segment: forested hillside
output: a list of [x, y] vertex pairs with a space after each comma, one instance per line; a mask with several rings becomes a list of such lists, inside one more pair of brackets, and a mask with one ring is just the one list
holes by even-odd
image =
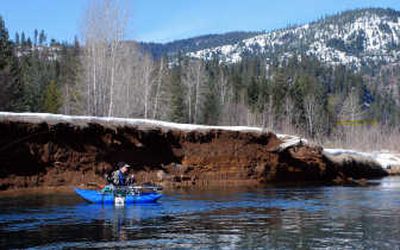
[[[32, 37], [25, 34], [16, 34], [12, 40], [2, 18], [0, 25], [0, 111], [61, 113], [72, 115], [87, 115], [144, 118], [189, 123], [220, 125], [254, 125], [277, 131], [300, 134], [325, 143], [332, 141], [346, 145], [366, 146], [372, 143], [385, 143], [398, 137], [400, 118], [399, 98], [400, 82], [399, 63], [397, 58], [398, 42], [386, 44], [387, 48], [392, 48], [395, 56], [392, 61], [376, 61], [377, 68], [369, 72], [349, 67], [347, 63], [326, 63], [319, 55], [300, 50], [292, 50], [291, 55], [282, 60], [280, 52], [292, 46], [296, 40], [288, 30], [284, 30], [287, 43], [282, 40], [276, 54], [271, 52], [259, 53], [240, 53], [240, 60], [226, 62], [222, 60], [230, 54], [202, 58], [201, 53], [189, 54], [191, 50], [246, 40], [251, 33], [231, 33], [227, 40], [221, 41], [222, 36], [210, 36], [177, 42], [173, 45], [159, 48], [155, 45], [127, 42], [118, 32], [106, 26], [116, 17], [106, 15], [92, 16], [88, 12], [83, 46], [77, 40], [71, 44], [48, 40], [44, 31], [34, 31]], [[340, 21], [346, 23], [346, 18], [353, 20], [371, 12], [358, 10], [310, 24], [309, 27], [317, 27], [320, 23], [329, 26]], [[355, 51], [345, 42], [330, 39], [330, 45], [339, 51], [344, 50], [353, 55], [365, 55], [367, 49]], [[98, 13], [106, 13], [106, 9], [112, 7], [98, 5]], [[325, 41], [323, 37], [314, 41]], [[276, 36], [276, 32], [266, 36]], [[397, 18], [398, 12], [392, 15]]]
[[159, 58], [165, 55], [176, 55], [179, 53], [184, 53], [196, 51], [213, 47], [215, 47], [239, 42], [245, 39], [261, 34], [261, 32], [228, 32], [230, 33], [220, 34], [205, 35], [171, 42], [165, 43], [151, 43], [141, 42], [140, 47], [151, 54], [155, 58]]

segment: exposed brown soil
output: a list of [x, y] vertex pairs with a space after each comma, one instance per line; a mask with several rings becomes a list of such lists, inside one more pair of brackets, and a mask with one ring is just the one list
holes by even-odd
[[85, 184], [100, 185], [104, 184], [104, 174], [110, 171], [117, 161], [125, 161], [132, 164], [138, 182], [152, 182], [171, 187], [181, 187], [223, 184], [239, 185], [243, 184], [254, 185], [262, 183], [294, 181], [313, 181], [328, 182], [340, 178], [344, 180], [348, 177], [357, 178], [364, 178], [384, 176], [385, 172], [376, 171], [368, 172], [361, 166], [357, 166], [354, 171], [346, 171], [323, 156], [322, 148], [300, 145], [281, 151], [275, 150], [282, 142], [272, 133], [234, 131], [214, 129], [194, 131], [189, 131], [153, 126], [108, 125], [100, 122], [76, 123], [41, 122], [4, 118], [0, 120], [0, 189], [4, 190], [17, 188], [63, 186]]

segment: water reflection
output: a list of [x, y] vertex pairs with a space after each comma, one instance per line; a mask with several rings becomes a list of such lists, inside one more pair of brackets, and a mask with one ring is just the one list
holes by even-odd
[[82, 247], [107, 248], [131, 247], [140, 249], [157, 248], [207, 248], [211, 247], [226, 248], [347, 248], [361, 249], [365, 248], [394, 249], [400, 245], [400, 216], [400, 178], [388, 178], [369, 187], [320, 187], [269, 187], [264, 189], [226, 190], [219, 191], [213, 190], [181, 192], [174, 194], [167, 194], [159, 203], [118, 207], [89, 204], [72, 195], [44, 195], [20, 197], [15, 199], [0, 198], [0, 248], [23, 248], [27, 247], [70, 248]]

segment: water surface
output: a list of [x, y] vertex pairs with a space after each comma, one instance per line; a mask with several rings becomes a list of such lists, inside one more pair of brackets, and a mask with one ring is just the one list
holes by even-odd
[[193, 190], [168, 193], [157, 204], [143, 205], [131, 205], [121, 208], [89, 204], [72, 194], [28, 195], [13, 197], [0, 197], [0, 248], [119, 248], [128, 247], [137, 249], [164, 248], [194, 249], [199, 248], [251, 249], [255, 248], [326, 249], [399, 249], [400, 243], [400, 177], [389, 177], [372, 183], [365, 187], [325, 186], [288, 186], [247, 189], [220, 188], [197, 191]]

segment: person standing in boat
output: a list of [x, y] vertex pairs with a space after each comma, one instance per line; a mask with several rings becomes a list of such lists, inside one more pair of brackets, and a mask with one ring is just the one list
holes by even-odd
[[133, 174], [131, 177], [128, 177], [129, 168], [131, 167], [130, 165], [124, 162], [119, 162], [117, 165], [118, 169], [114, 171], [111, 175], [111, 181], [114, 186], [118, 187], [130, 185], [134, 184], [135, 180], [135, 178]]

